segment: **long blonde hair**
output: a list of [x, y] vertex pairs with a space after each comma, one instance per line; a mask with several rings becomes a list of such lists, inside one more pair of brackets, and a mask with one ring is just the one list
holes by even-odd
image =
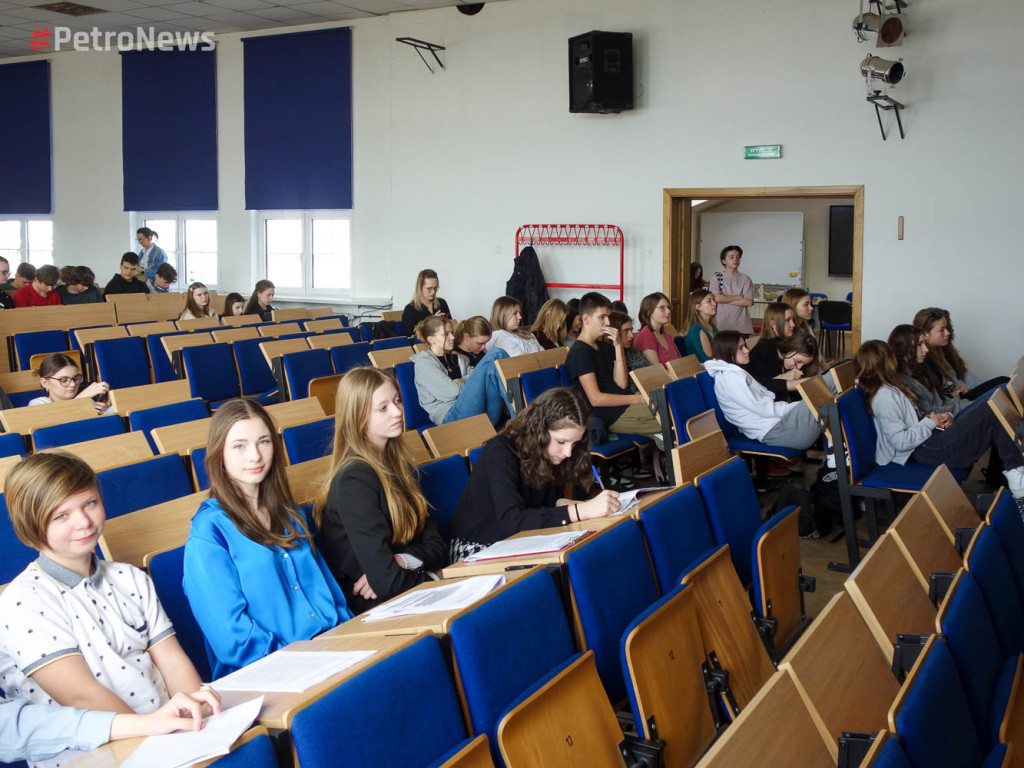
[[568, 311], [564, 302], [559, 299], [555, 298], [547, 301], [540, 309], [534, 324], [527, 329], [534, 334], [539, 331], [543, 332], [549, 341], [558, 346], [562, 345], [566, 332], [566, 320], [568, 316]]
[[389, 383], [398, 389], [395, 379], [384, 371], [369, 366], [350, 370], [339, 383], [336, 400], [335, 429], [331, 469], [314, 508], [314, 520], [318, 526], [322, 525], [327, 497], [334, 475], [350, 462], [362, 462], [370, 466], [380, 481], [384, 491], [393, 533], [392, 543], [407, 544], [424, 529], [428, 514], [427, 503], [417, 483], [411, 460], [400, 438], [388, 439], [383, 452], [379, 451], [369, 442], [366, 432], [374, 393], [382, 386]]
[[696, 289], [689, 294], [685, 319], [683, 328], [680, 332], [684, 335], [695, 325], [699, 325], [705, 329], [709, 334], [714, 335], [717, 331], [717, 326], [715, 317], [711, 318], [709, 323], [705, 321], [698, 309], [699, 304], [707, 297], [713, 293], [706, 289]]
[[[517, 299], [507, 296], [502, 296], [495, 300], [492, 306], [491, 315], [489, 320], [492, 331], [505, 330], [509, 319], [517, 309], [522, 311], [522, 305]], [[524, 339], [534, 339], [533, 334], [524, 328], [521, 321], [519, 328], [514, 331], [507, 331]]]
[[[413, 297], [410, 302], [416, 309], [421, 310], [426, 308], [423, 303], [421, 290], [426, 279], [433, 279], [438, 280], [438, 276], [435, 270], [429, 268], [420, 271], [417, 276]], [[441, 299], [439, 295], [435, 293], [434, 301], [434, 305], [431, 309], [432, 312], [437, 310], [440, 306]]]

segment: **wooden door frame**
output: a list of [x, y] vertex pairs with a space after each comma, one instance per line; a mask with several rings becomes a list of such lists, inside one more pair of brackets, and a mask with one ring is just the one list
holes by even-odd
[[846, 186], [796, 187], [695, 188], [663, 188], [663, 291], [673, 302], [673, 321], [681, 328], [684, 303], [681, 298], [688, 296], [690, 290], [688, 265], [692, 262], [692, 200], [780, 198], [814, 198], [851, 197], [854, 205], [853, 256], [852, 286], [853, 298], [851, 349], [856, 349], [860, 345], [863, 238], [864, 185]]

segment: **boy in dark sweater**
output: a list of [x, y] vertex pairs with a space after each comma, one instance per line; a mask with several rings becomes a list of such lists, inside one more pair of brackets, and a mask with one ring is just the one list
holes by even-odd
[[122, 257], [120, 267], [120, 274], [115, 274], [105, 287], [104, 295], [132, 293], [149, 293], [149, 287], [143, 282], [135, 278], [136, 273], [139, 262], [139, 256], [132, 252], [125, 252]]

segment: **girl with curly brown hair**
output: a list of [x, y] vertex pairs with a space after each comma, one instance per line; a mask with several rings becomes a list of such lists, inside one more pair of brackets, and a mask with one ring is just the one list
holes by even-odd
[[574, 495], [589, 496], [594, 482], [590, 457], [589, 410], [580, 392], [571, 389], [557, 388], [542, 393], [483, 448], [448, 527], [453, 560], [462, 558], [484, 547], [521, 531], [557, 526], [612, 514], [619, 509], [618, 493], [605, 489], [586, 501], [563, 497], [566, 486], [573, 485]]

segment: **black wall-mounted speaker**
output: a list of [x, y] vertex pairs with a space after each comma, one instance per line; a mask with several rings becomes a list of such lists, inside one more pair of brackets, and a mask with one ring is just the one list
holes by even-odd
[[569, 39], [569, 111], [575, 113], [615, 113], [633, 108], [633, 84], [632, 33], [620, 33], [592, 31]]

